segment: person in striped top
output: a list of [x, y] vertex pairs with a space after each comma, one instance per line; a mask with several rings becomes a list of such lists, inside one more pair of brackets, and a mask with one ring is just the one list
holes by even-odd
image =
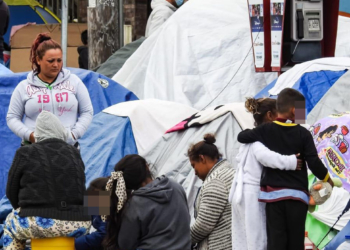
[[204, 182], [198, 193], [195, 203], [195, 222], [191, 229], [191, 237], [193, 245], [197, 244], [197, 249], [202, 250], [223, 250], [232, 249], [231, 228], [231, 205], [228, 201], [228, 197], [235, 171], [227, 160], [222, 158], [215, 144], [215, 136], [211, 134], [206, 134], [203, 141], [191, 146], [188, 150], [188, 154], [191, 164], [195, 171], [195, 174]]

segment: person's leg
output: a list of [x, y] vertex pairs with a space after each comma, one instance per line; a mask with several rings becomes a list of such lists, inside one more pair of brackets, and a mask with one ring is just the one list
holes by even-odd
[[241, 203], [244, 201], [245, 207], [244, 209], [245, 213], [245, 230], [244, 234], [247, 239], [247, 247], [238, 249], [240, 250], [242, 249], [253, 250], [266, 250], [267, 246], [266, 225], [266, 221], [265, 208], [266, 204], [258, 201], [260, 190], [259, 186], [250, 185], [244, 184], [243, 195], [244, 200]]
[[24, 240], [17, 240], [15, 236], [12, 232], [12, 231], [5, 227], [4, 231], [3, 240], [3, 244], [4, 250], [24, 250], [26, 246], [26, 241]]
[[[73, 237], [77, 238], [88, 233], [91, 225], [91, 221], [64, 221], [47, 218], [37, 217], [19, 217], [19, 209], [11, 212], [8, 216], [6, 220], [6, 225], [4, 234], [4, 238], [6, 242], [6, 246], [5, 250], [13, 250], [11, 249], [21, 250], [25, 248], [25, 242], [27, 239], [40, 238], [67, 237]], [[5, 232], [7, 236], [5, 239]], [[4, 244], [5, 247], [5, 241]]]
[[309, 206], [304, 203], [300, 201], [293, 200], [290, 200], [286, 201], [286, 210], [288, 230], [288, 250], [304, 250], [305, 228], [305, 224], [307, 213], [308, 207]]
[[47, 218], [37, 217], [31, 217], [33, 221], [31, 228], [34, 233], [30, 238], [43, 238], [66, 237], [72, 237], [76, 238], [88, 233], [91, 226], [91, 221], [66, 221]]
[[[25, 244], [26, 240], [25, 239], [21, 239], [18, 233], [19, 233], [21, 226], [20, 222], [17, 219], [18, 214], [17, 211], [13, 210], [7, 217], [5, 221], [4, 229], [3, 244], [4, 250], [24, 250], [25, 248]], [[22, 223], [22, 226], [27, 226]]]
[[267, 250], [287, 250], [287, 243], [288, 245], [287, 238], [287, 223], [285, 213], [285, 201], [277, 201], [279, 202], [267, 203], [266, 206], [266, 217], [267, 239]]
[[245, 193], [243, 193], [243, 195], [242, 199], [240, 203], [236, 203], [234, 199], [232, 205], [232, 227], [231, 231], [232, 235], [232, 250], [235, 250], [248, 249], [247, 244], [246, 233], [245, 220], [244, 222], [245, 216], [245, 196], [244, 198]]

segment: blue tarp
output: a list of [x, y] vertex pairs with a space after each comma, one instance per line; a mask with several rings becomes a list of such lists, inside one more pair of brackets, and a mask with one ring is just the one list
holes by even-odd
[[[319, 101], [325, 94], [333, 85], [347, 70], [341, 71], [323, 71], [306, 73], [294, 84], [293, 89], [296, 89], [304, 95], [306, 99], [306, 107], [307, 115], [314, 108]], [[268, 91], [276, 85], [277, 79], [276, 79], [255, 96], [255, 98], [268, 97], [273, 98], [277, 98], [277, 96], [270, 96]]]
[[113, 170], [116, 163], [127, 154], [137, 154], [138, 152], [134, 137], [130, 120], [126, 117], [121, 117], [101, 112], [100, 114], [95, 115], [92, 122], [84, 136], [80, 141], [81, 151], [82, 158], [85, 164], [86, 182], [86, 187], [94, 178], [110, 176], [110, 174]]
[[[4, 197], [7, 180], [7, 176], [16, 150], [19, 147], [21, 139], [11, 132], [6, 123], [6, 116], [11, 96], [14, 89], [21, 80], [25, 79], [28, 73], [18, 73], [14, 74], [13, 73], [6, 75], [0, 75], [0, 144], [2, 148], [0, 152], [0, 197]], [[110, 106], [121, 102], [138, 99], [133, 93], [110, 79], [97, 73], [87, 70], [70, 68], [71, 72], [79, 76], [87, 87], [91, 98], [95, 114]], [[100, 85], [98, 79], [102, 79], [108, 81], [109, 86], [105, 88]]]
[[9, 69], [3, 65], [1, 63], [0, 65], [0, 76], [4, 75], [13, 74], [13, 72]]

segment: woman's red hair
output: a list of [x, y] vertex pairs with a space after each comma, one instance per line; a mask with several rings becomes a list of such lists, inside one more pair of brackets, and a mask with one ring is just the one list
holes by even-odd
[[54, 49], [60, 49], [62, 52], [61, 46], [49, 36], [49, 33], [42, 33], [37, 36], [32, 45], [30, 55], [30, 60], [32, 64], [32, 69], [35, 73], [39, 74], [41, 70], [39, 65], [37, 61], [37, 57], [41, 60], [45, 54], [47, 50]]

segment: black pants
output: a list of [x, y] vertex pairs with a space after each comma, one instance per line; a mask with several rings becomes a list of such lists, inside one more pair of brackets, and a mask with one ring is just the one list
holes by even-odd
[[285, 200], [266, 204], [266, 213], [267, 235], [267, 239], [268, 243], [267, 250], [304, 250], [305, 226], [306, 217], [307, 215], [308, 205], [300, 201], [292, 200]]

